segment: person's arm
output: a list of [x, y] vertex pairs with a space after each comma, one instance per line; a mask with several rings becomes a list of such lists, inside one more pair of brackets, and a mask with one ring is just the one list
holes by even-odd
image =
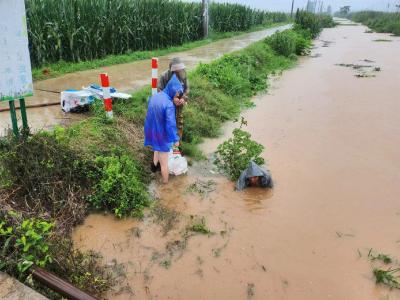
[[167, 106], [166, 113], [166, 129], [168, 137], [169, 142], [172, 142], [176, 144], [180, 139], [177, 128], [176, 123], [175, 107], [174, 106], [171, 101], [171, 103]]

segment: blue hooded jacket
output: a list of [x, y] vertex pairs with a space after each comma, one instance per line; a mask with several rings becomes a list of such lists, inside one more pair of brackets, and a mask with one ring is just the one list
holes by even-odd
[[164, 90], [150, 97], [148, 107], [144, 129], [145, 136], [144, 145], [152, 147], [152, 151], [169, 152], [174, 143], [178, 142], [180, 138], [177, 132], [176, 122], [175, 107], [172, 101], [177, 92], [183, 91], [183, 87], [175, 74], [174, 74], [166, 86]]

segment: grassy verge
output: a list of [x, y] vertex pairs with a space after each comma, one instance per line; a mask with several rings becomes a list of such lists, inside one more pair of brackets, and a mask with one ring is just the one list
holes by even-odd
[[400, 36], [400, 13], [391, 13], [371, 11], [363, 11], [359, 12], [353, 13], [349, 15], [350, 19], [356, 22], [359, 22], [367, 26], [377, 32], [382, 33], [392, 33], [395, 35]]
[[280, 23], [276, 23], [260, 25], [253, 27], [249, 31], [235, 32], [224, 32], [226, 33], [215, 32], [210, 34], [209, 38], [187, 43], [180, 46], [176, 46], [163, 49], [159, 49], [151, 51], [136, 51], [120, 55], [110, 55], [104, 58], [74, 63], [62, 61], [55, 63], [49, 64], [39, 68], [33, 68], [32, 75], [34, 80], [42, 80], [57, 77], [69, 73], [87, 70], [118, 64], [127, 63], [150, 58], [162, 56], [172, 53], [185, 51], [209, 44], [219, 40], [233, 37], [247, 33], [266, 29], [286, 24], [288, 24], [284, 22]]
[[[143, 211], [151, 202], [146, 186], [152, 178], [149, 171], [150, 151], [143, 147], [143, 125], [150, 89], [146, 88], [134, 93], [132, 101], [114, 102], [115, 119], [106, 120], [102, 102], [95, 103], [88, 118], [67, 128], [57, 127], [52, 132], [41, 132], [16, 139], [10, 136], [0, 140], [0, 269], [24, 281], [29, 280], [27, 270], [34, 263], [52, 271], [76, 285], [99, 296], [113, 284], [112, 276], [96, 254], [79, 252], [73, 249], [69, 236], [74, 225], [79, 224], [90, 211], [97, 210], [112, 212], [118, 217], [141, 216]], [[278, 73], [294, 65], [298, 54], [306, 53], [311, 43], [310, 32], [304, 27], [297, 30], [288, 30], [256, 43], [242, 50], [227, 55], [209, 64], [202, 64], [189, 74], [192, 83], [190, 102], [185, 111], [184, 151], [199, 159], [202, 155], [197, 146], [204, 137], [218, 137], [223, 122], [238, 117], [241, 109], [252, 105], [250, 97], [267, 88], [267, 75]], [[210, 233], [203, 222], [192, 230]], [[51, 292], [45, 290], [46, 295], [56, 298]]]

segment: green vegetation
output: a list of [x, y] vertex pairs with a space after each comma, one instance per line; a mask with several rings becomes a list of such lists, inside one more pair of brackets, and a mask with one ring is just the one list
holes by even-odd
[[260, 156], [264, 148], [262, 145], [252, 140], [250, 133], [242, 130], [242, 126], [247, 124], [242, 118], [240, 127], [233, 130], [233, 137], [219, 145], [217, 151], [217, 158], [215, 162], [218, 167], [229, 176], [231, 180], [236, 181], [239, 177], [241, 172], [246, 169], [250, 161], [253, 160], [256, 164], [263, 165], [265, 160]]
[[202, 234], [207, 235], [212, 235], [213, 233], [207, 226], [206, 221], [204, 217], [197, 217], [191, 216], [191, 224], [187, 227], [187, 231], [189, 232], [193, 232]]
[[311, 45], [311, 41], [302, 35], [302, 34], [292, 30], [286, 30], [275, 34], [268, 39], [268, 43], [272, 49], [281, 55], [288, 57], [292, 57], [294, 55], [305, 55], [309, 53]]
[[328, 15], [317, 15], [309, 12], [303, 11], [298, 10], [296, 13], [294, 30], [300, 32], [305, 36], [309, 35], [313, 39], [319, 35], [323, 28], [327, 28], [334, 27], [335, 23], [332, 17]]
[[217, 3], [213, 2], [210, 6], [210, 18], [211, 20], [210, 25], [213, 30], [218, 32], [241, 31], [247, 30], [252, 27], [260, 24], [271, 23], [284, 22], [288, 21], [288, 14], [277, 12], [266, 12], [259, 10], [255, 10], [239, 4], [221, 3]]
[[34, 264], [57, 274], [82, 289], [99, 296], [111, 287], [113, 281], [109, 272], [100, 263], [101, 258], [98, 254], [91, 252], [84, 253], [80, 251], [73, 249], [71, 241], [67, 238], [63, 237], [61, 233], [57, 231], [55, 224], [39, 218], [27, 218], [24, 213], [3, 210], [4, 208], [0, 212], [0, 271], [4, 271], [39, 290], [51, 299], [61, 299], [58, 295], [36, 282], [29, 280], [28, 269]]
[[14, 212], [10, 211], [4, 215], [0, 224], [0, 239], [5, 242], [2, 245], [2, 258], [7, 256], [7, 260], [1, 260], [0, 269], [12, 269], [16, 267], [19, 277], [22, 275], [34, 264], [41, 267], [45, 267], [48, 262], [52, 262], [52, 258], [49, 254], [49, 248], [46, 242], [46, 240], [51, 233], [53, 224], [39, 219], [26, 219], [15, 227], [10, 220], [18, 215]]
[[351, 13], [349, 16], [350, 19], [356, 22], [359, 22], [367, 26], [377, 32], [384, 33], [392, 33], [395, 35], [400, 36], [400, 13], [392, 13], [372, 11], [363, 11], [361, 12]]
[[400, 289], [400, 276], [396, 275], [400, 273], [400, 268], [392, 269], [390, 268], [386, 270], [375, 268], [373, 271], [376, 281], [377, 284], [383, 284], [388, 286], [392, 288]]
[[[111, 55], [125, 54], [130, 52], [164, 48], [183, 44], [187, 42], [199, 40], [203, 37], [202, 26], [202, 12], [201, 3], [163, 0], [99, 0], [95, 1], [61, 0], [26, 0], [28, 31], [32, 66], [39, 67], [45, 64], [61, 61], [74, 62], [89, 61]], [[254, 26], [279, 21], [287, 21], [287, 14], [271, 13], [251, 9], [242, 5], [224, 4], [212, 4], [210, 10], [212, 23], [216, 32], [241, 31], [247, 30]]]

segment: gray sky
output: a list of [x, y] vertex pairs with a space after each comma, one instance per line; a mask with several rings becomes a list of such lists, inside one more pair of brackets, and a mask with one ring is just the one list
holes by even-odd
[[[333, 10], [335, 11], [341, 6], [347, 5], [351, 5], [352, 10], [359, 10], [366, 9], [381, 10], [388, 11], [388, 2], [389, 4], [389, 9], [393, 10], [395, 4], [400, 4], [400, 0], [324, 0], [324, 7], [327, 7], [327, 5], [331, 5]], [[238, 3], [251, 6], [257, 8], [273, 11], [290, 11], [292, 0], [213, 0], [216, 2], [221, 2]], [[295, 8], [299, 7], [302, 8], [307, 4], [307, 0], [295, 0]]]

